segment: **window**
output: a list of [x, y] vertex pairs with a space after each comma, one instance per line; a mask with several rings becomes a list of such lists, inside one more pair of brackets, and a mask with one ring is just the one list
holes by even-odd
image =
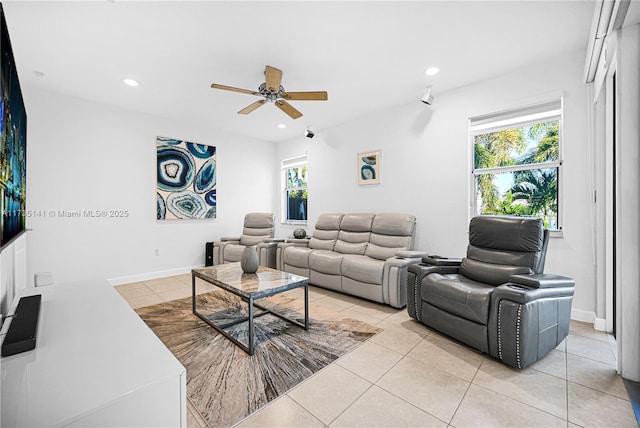
[[560, 211], [560, 181], [562, 164], [560, 155], [561, 117], [562, 110], [561, 99], [493, 114], [470, 118], [470, 137], [473, 154], [472, 182], [473, 196], [472, 205], [473, 215], [487, 214], [502, 215], [535, 216], [543, 219], [545, 226], [551, 230], [561, 230]]
[[308, 175], [307, 160], [306, 156], [302, 156], [282, 161], [282, 181], [283, 185], [282, 208], [282, 217], [284, 221], [294, 223], [299, 222], [306, 223], [307, 219], [307, 208], [308, 196], [307, 185]]

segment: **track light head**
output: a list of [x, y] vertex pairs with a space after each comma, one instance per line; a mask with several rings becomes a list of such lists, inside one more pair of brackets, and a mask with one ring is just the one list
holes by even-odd
[[305, 132], [305, 136], [308, 138], [313, 138], [315, 134], [311, 130], [307, 129]]
[[434, 97], [432, 94], [431, 90], [431, 86], [430, 86], [428, 87], [427, 88], [427, 92], [422, 96], [421, 101], [426, 104], [429, 105], [431, 105], [433, 101]]

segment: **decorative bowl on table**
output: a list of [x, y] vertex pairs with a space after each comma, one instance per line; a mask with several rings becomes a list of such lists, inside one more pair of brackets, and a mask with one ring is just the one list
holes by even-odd
[[298, 239], [302, 239], [306, 237], [306, 230], [301, 228], [300, 228], [293, 230], [293, 237]]

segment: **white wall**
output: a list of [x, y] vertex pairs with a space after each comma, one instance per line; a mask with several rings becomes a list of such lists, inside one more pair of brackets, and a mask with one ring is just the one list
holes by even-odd
[[[33, 229], [29, 234], [28, 277], [31, 283], [36, 272], [52, 272], [56, 283], [89, 278], [115, 279], [115, 283], [162, 275], [163, 271], [180, 270], [204, 263], [204, 244], [224, 236], [241, 234], [244, 213], [251, 211], [273, 211], [273, 191], [277, 174], [273, 167], [275, 156], [272, 144], [223, 133], [215, 130], [146, 115], [31, 88], [24, 88], [28, 116], [27, 171], [27, 209], [35, 215], [27, 219], [27, 227]], [[217, 146], [218, 218], [211, 220], [156, 221], [156, 180], [155, 139], [157, 135], [189, 140], [198, 143]], [[128, 218], [59, 218], [58, 210], [129, 210]], [[161, 256], [153, 256], [156, 248]]]
[[638, 72], [640, 65], [640, 23], [623, 28], [619, 38], [617, 74], [619, 85], [619, 127], [617, 131], [619, 140], [619, 168], [617, 172], [619, 183], [619, 206], [617, 223], [619, 230], [617, 252], [619, 263], [616, 282], [618, 317], [617, 329], [618, 347], [618, 367], [622, 376], [636, 382], [640, 382], [640, 339], [639, 335], [640, 315], [638, 308], [640, 304], [640, 293], [638, 282], [640, 275], [639, 256], [640, 226], [637, 221], [640, 210], [640, 194], [638, 190], [640, 179], [640, 128], [638, 122], [640, 115], [640, 86], [638, 80]]
[[[434, 86], [435, 101], [430, 107], [418, 101], [421, 93], [417, 92], [415, 103], [390, 108], [377, 114], [328, 130], [319, 130], [313, 140], [302, 138], [278, 144], [278, 160], [307, 152], [310, 172], [309, 187], [309, 233], [319, 214], [327, 212], [405, 212], [414, 214], [418, 221], [416, 247], [443, 255], [459, 256], [464, 254], [468, 238], [470, 171], [470, 150], [468, 136], [468, 117], [520, 105], [540, 96], [560, 91], [564, 94], [563, 149], [564, 170], [561, 184], [564, 195], [564, 237], [551, 239], [547, 260], [546, 271], [576, 278], [574, 317], [593, 322], [595, 312], [595, 270], [593, 256], [589, 149], [588, 144], [588, 87], [581, 81], [585, 54], [582, 49], [537, 65], [505, 74], [485, 81], [444, 93], [437, 93], [437, 79]], [[382, 149], [381, 185], [357, 186], [356, 153]], [[277, 236], [287, 236], [291, 227], [280, 225]]]
[[12, 242], [3, 248], [0, 254], [0, 313], [5, 317], [11, 306], [13, 300], [17, 292], [27, 287], [26, 271], [27, 257], [27, 236], [24, 232]]

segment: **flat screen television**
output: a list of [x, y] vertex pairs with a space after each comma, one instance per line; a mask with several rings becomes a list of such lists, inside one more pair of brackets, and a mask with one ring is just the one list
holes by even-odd
[[0, 2], [0, 89], [1, 93], [0, 106], [0, 241], [0, 251], [26, 230], [26, 142], [27, 118], [23, 99], [2, 4]]

